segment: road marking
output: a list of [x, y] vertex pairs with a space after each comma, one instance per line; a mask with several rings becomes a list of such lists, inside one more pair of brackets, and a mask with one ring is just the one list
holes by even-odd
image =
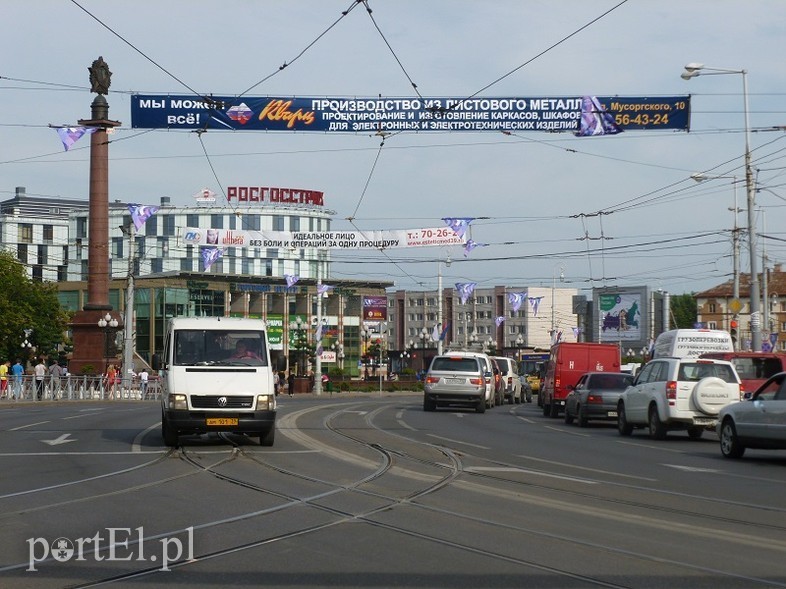
[[9, 431], [16, 431], [42, 424], [50, 423], [49, 419], [46, 421], [38, 422], [25, 425], [10, 429]]
[[575, 464], [558, 462], [553, 460], [537, 458], [526, 455], [517, 455], [518, 457], [537, 462], [541, 462], [553, 465], [562, 466], [574, 469], [584, 470], [621, 477], [653, 482], [657, 481], [658, 479], [630, 475], [612, 471], [601, 470], [596, 468], [586, 467], [579, 466]]
[[70, 442], [74, 442], [78, 440], [72, 439], [68, 439], [71, 434], [69, 433], [65, 433], [55, 439], [51, 440], [40, 440], [43, 442], [48, 444], [52, 446], [64, 444]]
[[426, 434], [431, 437], [450, 442], [469, 446], [481, 449], [487, 450], [491, 449], [488, 447], [482, 446], [470, 443], [452, 439], [439, 436], [432, 434]]
[[156, 423], [152, 425], [138, 434], [134, 439], [132, 443], [132, 453], [138, 453], [142, 452], [141, 445], [141, 440], [146, 434], [160, 426], [160, 422], [156, 422]]
[[545, 472], [513, 467], [468, 467], [463, 469], [466, 472], [520, 472], [520, 473], [557, 479], [593, 485], [600, 484], [600, 482], [595, 480], [580, 478], [567, 475], [559, 475]]
[[672, 468], [684, 471], [693, 472], [700, 472], [717, 473], [721, 471], [714, 469], [697, 467], [693, 467], [681, 465], [663, 464], [661, 465]]

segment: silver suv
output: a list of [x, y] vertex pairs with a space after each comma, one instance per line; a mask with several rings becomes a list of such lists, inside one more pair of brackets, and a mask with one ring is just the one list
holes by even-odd
[[504, 387], [503, 403], [505, 399], [512, 403], [518, 404], [522, 401], [521, 396], [522, 391], [521, 386], [521, 382], [518, 373], [517, 364], [513, 358], [494, 356], [493, 359], [496, 360], [501, 372], [501, 377]]
[[740, 400], [741, 394], [740, 380], [732, 364], [728, 361], [680, 358], [658, 358], [646, 364], [639, 373], [634, 383], [621, 394], [617, 406], [617, 422], [620, 435], [630, 436], [634, 428], [648, 426], [650, 438], [663, 439], [669, 430], [686, 430], [691, 439], [700, 439], [704, 430], [715, 428], [720, 409], [729, 404]]
[[474, 407], [477, 413], [484, 413], [486, 409], [493, 406], [493, 376], [489, 357], [484, 354], [469, 352], [449, 352], [443, 355], [435, 356], [424, 379], [424, 411], [434, 411], [438, 406], [459, 405]]

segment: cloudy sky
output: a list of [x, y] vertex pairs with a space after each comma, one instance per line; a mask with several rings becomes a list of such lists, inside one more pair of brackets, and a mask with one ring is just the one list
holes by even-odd
[[[647, 285], [677, 294], [698, 291], [731, 279], [736, 175], [738, 208], [746, 209], [744, 178], [745, 122], [741, 74], [680, 79], [685, 63], [698, 62], [716, 68], [748, 71], [752, 160], [757, 183], [756, 224], [770, 264], [783, 261], [786, 161], [786, 3], [781, 0], [642, 0], [581, 2], [570, 0], [367, 0], [266, 0], [219, 3], [188, 0], [109, 2], [94, 0], [39, 0], [3, 3], [5, 30], [0, 40], [4, 62], [1, 75], [0, 199], [10, 198], [18, 185], [34, 195], [88, 198], [88, 140], [65, 153], [52, 125], [71, 125], [90, 116], [88, 67], [100, 54], [113, 72], [109, 101], [111, 118], [121, 121], [110, 147], [110, 199], [155, 205], [165, 195], [177, 206], [191, 206], [195, 192], [208, 187], [222, 197], [227, 186], [282, 186], [324, 191], [326, 208], [335, 211], [333, 230], [403, 229], [441, 226], [443, 217], [473, 217], [471, 238], [485, 245], [464, 256], [461, 247], [402, 249], [356, 254], [333, 252], [335, 278], [393, 280], [398, 288], [436, 288], [437, 260], [452, 259], [444, 281], [476, 281], [480, 285], [550, 286], [562, 271], [565, 286], [579, 288]], [[568, 133], [524, 131], [507, 135], [497, 132], [402, 133], [384, 138], [368, 133], [328, 133], [132, 130], [131, 97], [134, 93], [273, 96], [415, 97], [413, 82], [424, 97], [692, 96], [691, 131], [627, 131], [616, 136], [580, 138]], [[728, 177], [697, 183], [690, 176], [696, 172]], [[741, 267], [749, 269], [747, 238], [742, 236]], [[747, 227], [745, 210], [736, 222]]]

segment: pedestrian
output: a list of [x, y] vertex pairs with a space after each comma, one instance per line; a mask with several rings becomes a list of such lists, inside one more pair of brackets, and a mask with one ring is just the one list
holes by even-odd
[[50, 388], [53, 400], [60, 398], [62, 369], [57, 361], [52, 361], [49, 368], [50, 382]]
[[291, 398], [294, 394], [295, 375], [291, 370], [290, 372], [287, 380], [288, 392], [288, 393]]
[[44, 381], [48, 371], [42, 357], [38, 359], [38, 362], [34, 368], [34, 373], [36, 396], [37, 400], [42, 400], [44, 391]]
[[10, 361], [4, 361], [0, 366], [0, 398], [6, 398], [8, 390], [8, 376], [10, 365]]
[[17, 359], [15, 364], [12, 366], [11, 371], [13, 379], [13, 399], [16, 400], [22, 398], [23, 388], [23, 384], [24, 368], [21, 362], [21, 359]]
[[274, 372], [274, 395], [277, 396], [279, 395], [280, 378], [278, 372]]
[[141, 399], [144, 400], [147, 392], [149, 378], [149, 374], [144, 366], [142, 370], [138, 375], [140, 381], [140, 385]]
[[117, 371], [114, 364], [109, 364], [107, 367], [105, 377], [106, 385], [107, 389], [113, 387], [116, 381]]

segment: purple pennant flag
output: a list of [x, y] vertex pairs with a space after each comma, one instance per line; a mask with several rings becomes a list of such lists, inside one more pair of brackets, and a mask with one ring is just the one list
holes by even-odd
[[522, 304], [525, 299], [525, 293], [514, 293], [510, 292], [512, 293], [508, 293], [508, 300], [511, 305], [512, 312], [517, 312], [520, 308]]
[[572, 327], [574, 338], [578, 339], [579, 334], [581, 333], [581, 329], [578, 327]]
[[596, 97], [592, 96], [582, 96], [581, 118], [579, 131], [574, 134], [579, 137], [617, 134], [624, 130], [615, 122], [613, 115], [605, 110]]
[[335, 288], [336, 287], [332, 285], [318, 284], [317, 287], [317, 293], [321, 295]]
[[68, 151], [84, 134], [91, 134], [98, 129], [94, 127], [58, 127], [56, 130], [63, 144], [66, 151]]
[[528, 299], [531, 307], [533, 311], [533, 317], [537, 317], [538, 309], [541, 302], [544, 296], [539, 297], [529, 297]]
[[137, 231], [141, 228], [148, 218], [149, 218], [161, 208], [159, 206], [151, 205], [144, 205], [129, 203], [128, 205], [128, 209], [131, 214], [132, 220]]
[[496, 327], [498, 327], [505, 321], [505, 317], [503, 316], [497, 316], [495, 320]]
[[286, 281], [287, 287], [288, 288], [290, 288], [296, 284], [299, 280], [299, 276], [290, 274], [284, 274], [284, 277]]
[[204, 271], [207, 271], [212, 265], [216, 261], [223, 255], [223, 249], [216, 247], [208, 247], [202, 249], [202, 256], [204, 268]]
[[466, 258], [472, 250], [477, 247], [483, 247], [488, 246], [488, 244], [475, 242], [473, 239], [468, 239], [465, 245], [464, 251], [464, 255]]
[[441, 324], [437, 323], [436, 323], [433, 328], [431, 334], [431, 341], [439, 341], [440, 337], [440, 329], [439, 329]]
[[469, 225], [475, 218], [442, 218], [443, 221], [455, 232], [458, 237], [463, 237]]
[[455, 286], [460, 295], [461, 304], [465, 304], [469, 298], [472, 294], [477, 284], [476, 282], [471, 282], [467, 283], [456, 283]]

